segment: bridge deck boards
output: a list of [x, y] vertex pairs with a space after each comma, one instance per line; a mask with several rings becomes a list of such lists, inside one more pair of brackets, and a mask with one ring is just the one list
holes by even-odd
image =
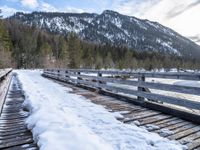
[[0, 149], [5, 150], [23, 150], [27, 149], [36, 150], [38, 149], [37, 145], [34, 142], [32, 134], [27, 128], [25, 124], [25, 120], [28, 116], [28, 112], [24, 110], [22, 105], [24, 101], [24, 98], [22, 90], [18, 81], [14, 79], [12, 79], [18, 82], [12, 82], [9, 90], [6, 97], [2, 112], [0, 118]]
[[94, 103], [103, 106], [111, 112], [119, 112], [125, 118], [121, 119], [117, 119], [125, 123], [132, 124], [139, 126], [144, 127], [151, 132], [157, 133], [164, 137], [165, 137], [171, 140], [176, 140], [183, 144], [187, 145], [189, 149], [189, 150], [196, 149], [200, 149], [200, 125], [181, 119], [174, 116], [168, 115], [167, 115], [163, 113], [136, 105], [128, 103], [128, 102], [121, 101], [116, 98], [111, 97], [102, 95], [88, 90], [73, 86], [73, 85], [57, 81], [56, 82], [72, 88], [73, 90], [72, 92], [83, 96], [90, 100]]

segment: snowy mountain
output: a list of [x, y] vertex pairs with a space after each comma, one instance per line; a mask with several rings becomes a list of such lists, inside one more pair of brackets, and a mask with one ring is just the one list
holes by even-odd
[[60, 33], [66, 35], [71, 32], [75, 32], [81, 38], [85, 40], [97, 43], [105, 44], [106, 43], [112, 44], [116, 46], [126, 46], [134, 49], [140, 51], [157, 51], [170, 54], [174, 54], [182, 56], [188, 56], [196, 58], [200, 58], [200, 46], [191, 41], [172, 30], [156, 22], [152, 22], [148, 20], [142, 20], [134, 17], [126, 16], [110, 10], [106, 10], [100, 15], [96, 14], [84, 13], [79, 14], [75, 13], [59, 13], [35, 12], [28, 14], [21, 13], [17, 13], [9, 19], [16, 19], [23, 22], [23, 23], [31, 26], [35, 26], [50, 32], [55, 33]]

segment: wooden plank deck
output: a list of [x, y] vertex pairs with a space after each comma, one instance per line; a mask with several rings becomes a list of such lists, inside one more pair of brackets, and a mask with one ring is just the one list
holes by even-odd
[[3, 150], [23, 150], [27, 149], [36, 150], [38, 149], [36, 142], [35, 144], [33, 138], [31, 131], [28, 130], [24, 120], [28, 117], [29, 113], [24, 109], [22, 105], [25, 99], [21, 88], [18, 80], [14, 77], [13, 78], [10, 87], [5, 100], [0, 118], [0, 149]]
[[165, 137], [171, 140], [176, 140], [183, 144], [183, 145], [187, 145], [189, 150], [200, 149], [200, 125], [178, 118], [174, 116], [165, 114], [158, 111], [153, 110], [129, 103], [118, 99], [113, 97], [103, 95], [96, 92], [91, 91], [69, 84], [58, 81], [55, 81], [65, 86], [70, 87], [73, 89], [72, 93], [78, 94], [83, 96], [90, 100], [94, 103], [103, 106], [111, 112], [118, 112], [124, 117], [122, 118], [116, 118], [122, 122], [129, 124], [133, 124], [147, 129], [147, 130], [151, 132], [158, 133], [160, 136]]

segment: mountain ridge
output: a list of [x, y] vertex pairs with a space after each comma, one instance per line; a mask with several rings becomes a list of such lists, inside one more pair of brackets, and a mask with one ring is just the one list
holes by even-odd
[[195, 58], [200, 58], [200, 46], [171, 29], [162, 25], [157, 22], [153, 22], [146, 19], [139, 19], [135, 17], [128, 16], [109, 10], [105, 10], [102, 14], [88, 13], [71, 13], [49, 12], [35, 12], [27, 14], [23, 13], [17, 13], [9, 18], [7, 19], [15, 19], [20, 21], [30, 26], [34, 26], [52, 33], [67, 35], [71, 32], [75, 32], [81, 39], [92, 42], [97, 43], [104, 44], [108, 43], [117, 46], [125, 46], [134, 49], [138, 51], [150, 51], [159, 52], [181, 56]]

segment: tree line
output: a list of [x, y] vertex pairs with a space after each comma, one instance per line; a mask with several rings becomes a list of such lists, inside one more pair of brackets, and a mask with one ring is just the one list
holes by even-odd
[[35, 27], [30, 27], [23, 24], [15, 20], [0, 20], [0, 68], [10, 67], [17, 68], [54, 68], [52, 67], [60, 68], [86, 68], [99, 69], [103, 68], [108, 69], [108, 68], [123, 69], [134, 69], [143, 68], [147, 70], [160, 69], [164, 68], [167, 69], [173, 68], [194, 69], [200, 69], [200, 64], [198, 60], [185, 58], [177, 56], [169, 55], [164, 54], [156, 52], [146, 52], [148, 51], [139, 52], [136, 50], [125, 47], [116, 47], [112, 45], [106, 44], [102, 45], [88, 42], [80, 39], [75, 33], [70, 33], [66, 36], [55, 34], [51, 34], [45, 31], [43, 31]]

